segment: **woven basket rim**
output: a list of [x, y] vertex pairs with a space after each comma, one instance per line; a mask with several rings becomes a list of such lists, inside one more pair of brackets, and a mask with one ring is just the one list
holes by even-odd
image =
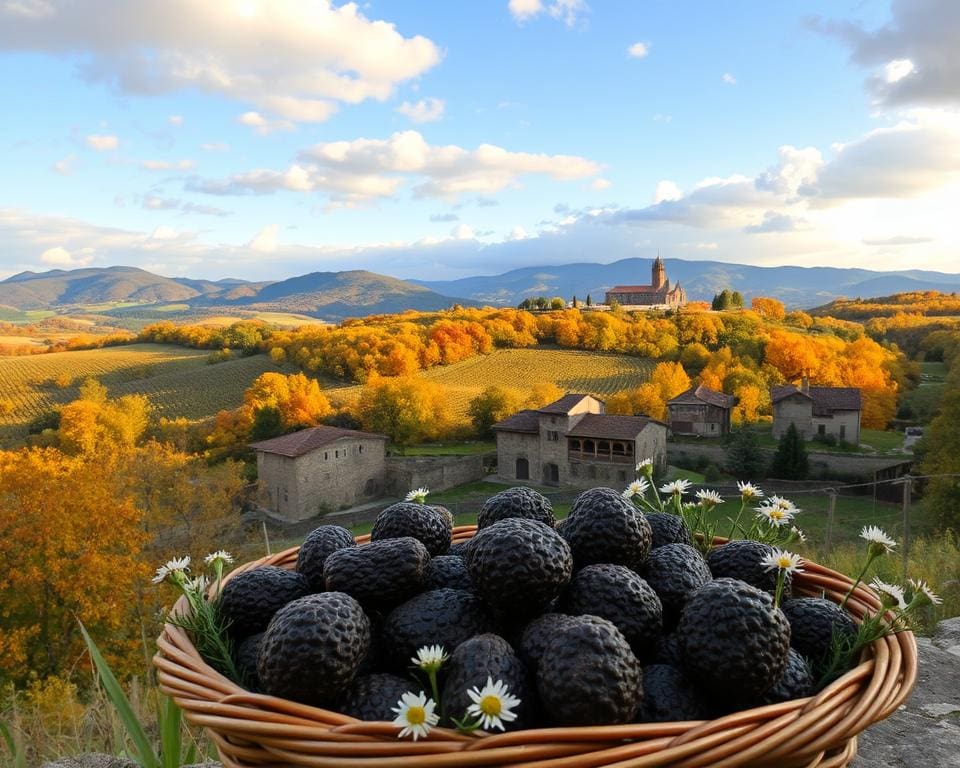
[[[425, 741], [398, 740], [398, 728], [387, 722], [363, 722], [343, 714], [245, 690], [210, 667], [200, 656], [184, 629], [166, 621], [153, 659], [161, 690], [176, 701], [188, 721], [207, 730], [227, 768], [263, 765], [445, 768], [449, 766], [521, 765], [548, 768], [671, 766], [697, 768], [708, 766], [802, 766], [828, 768], [846, 766], [856, 752], [856, 735], [866, 727], [891, 715], [908, 697], [917, 679], [917, 648], [913, 633], [907, 630], [880, 639], [865, 651], [860, 664], [813, 696], [746, 710], [706, 721], [528, 729], [498, 734], [479, 733], [467, 735], [445, 728], [433, 728]], [[794, 591], [806, 595], [820, 595], [839, 603], [853, 582], [849, 577], [805, 559], [803, 572], [794, 575]], [[861, 583], [847, 601], [847, 610], [857, 620], [882, 608], [877, 594]], [[264, 565], [294, 568], [298, 546], [238, 566], [223, 578], [224, 583], [239, 573]], [[454, 527], [454, 542], [468, 539], [476, 532], [476, 525]], [[188, 610], [186, 598], [179, 598], [169, 616]], [[360, 545], [369, 542], [368, 534], [355, 538]]]

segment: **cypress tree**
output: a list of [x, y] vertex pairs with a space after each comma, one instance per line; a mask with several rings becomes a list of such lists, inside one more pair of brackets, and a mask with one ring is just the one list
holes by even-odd
[[793, 422], [780, 439], [771, 467], [771, 476], [779, 479], [802, 480], [807, 478], [809, 467], [805, 444]]
[[765, 467], [764, 455], [760, 445], [759, 438], [754, 430], [748, 427], [742, 427], [732, 430], [728, 439], [725, 466], [727, 472], [739, 479], [746, 480], [760, 479]]

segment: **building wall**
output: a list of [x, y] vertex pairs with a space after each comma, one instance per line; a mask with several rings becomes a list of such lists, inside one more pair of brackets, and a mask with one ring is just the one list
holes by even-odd
[[294, 459], [276, 454], [257, 452], [257, 466], [261, 500], [265, 507], [286, 519], [293, 520], [299, 519], [297, 509], [297, 485]]
[[823, 425], [825, 434], [832, 435], [838, 440], [844, 440], [855, 445], [859, 443], [860, 435], [860, 411], [835, 411], [831, 418], [812, 417], [812, 429], [808, 439], [812, 439], [819, 431], [819, 426]]
[[386, 468], [386, 493], [394, 495], [403, 495], [415, 488], [426, 487], [432, 492], [439, 492], [463, 484], [483, 479], [485, 453], [466, 456], [417, 457], [405, 457], [393, 456], [387, 459]]
[[[553, 414], [543, 413], [539, 414], [539, 466], [535, 474], [545, 484], [568, 484], [570, 477], [566, 434], [587, 414], [603, 414], [603, 404], [593, 397], [587, 396], [566, 414]], [[556, 465], [557, 469], [556, 479], [551, 479], [548, 465]], [[535, 475], [531, 466], [531, 478]]]
[[790, 423], [794, 423], [804, 439], [811, 440], [815, 431], [812, 424], [812, 401], [800, 395], [796, 394], [781, 400], [775, 404], [772, 432], [774, 438], [778, 439], [788, 430]]
[[652, 458], [657, 466], [662, 467], [666, 466], [667, 458], [666, 440], [667, 434], [667, 427], [654, 423], [648, 423], [636, 438], [635, 445], [635, 456], [638, 462], [646, 458]]
[[666, 466], [666, 427], [658, 424], [650, 423], [636, 437], [634, 443], [634, 459], [629, 463], [622, 463], [603, 461], [591, 461], [579, 459], [566, 461], [566, 471], [564, 484], [582, 488], [601, 486], [619, 487], [628, 483], [635, 478], [635, 463], [650, 457], [658, 467]]
[[[729, 430], [729, 410], [703, 403], [699, 405], [687, 404], [668, 405], [670, 416], [670, 425], [675, 434], [690, 434], [708, 437], [719, 437], [725, 435]], [[681, 430], [674, 426], [675, 422], [687, 423], [690, 425]]]
[[529, 482], [538, 484], [542, 484], [540, 453], [540, 439], [538, 434], [497, 431], [497, 441], [498, 475], [504, 479], [524, 481], [516, 476], [516, 459], [521, 458], [526, 458], [529, 466]]

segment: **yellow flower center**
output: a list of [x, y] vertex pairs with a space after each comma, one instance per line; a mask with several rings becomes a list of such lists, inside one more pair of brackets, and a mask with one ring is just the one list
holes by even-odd
[[426, 720], [426, 713], [424, 708], [420, 706], [410, 706], [405, 717], [410, 725], [422, 725]]
[[501, 712], [501, 702], [498, 697], [490, 695], [485, 697], [480, 701], [479, 706], [482, 712], [486, 715], [495, 716], [499, 716]]
[[778, 559], [778, 567], [782, 569], [788, 569], [791, 565], [791, 560], [788, 556], [783, 556]]
[[783, 519], [785, 515], [784, 511], [778, 508], [772, 508], [769, 514], [770, 518], [778, 520]]

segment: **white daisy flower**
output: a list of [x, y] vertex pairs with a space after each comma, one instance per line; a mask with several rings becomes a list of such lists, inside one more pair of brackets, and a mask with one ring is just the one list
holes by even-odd
[[402, 738], [408, 735], [412, 735], [415, 742], [419, 737], [426, 737], [433, 726], [439, 722], [439, 717], [435, 712], [436, 704], [432, 699], [428, 699], [422, 691], [418, 694], [407, 691], [398, 702], [398, 706], [390, 709], [398, 716], [391, 723], [401, 728], [397, 738]]
[[780, 527], [791, 522], [793, 516], [792, 512], [781, 507], [770, 505], [763, 505], [755, 508], [758, 518], [764, 519], [771, 525], [775, 527]]
[[708, 505], [716, 505], [722, 503], [723, 500], [719, 493], [713, 490], [700, 489], [695, 494], [701, 503]]
[[906, 606], [904, 591], [902, 587], [882, 581], [879, 577], [875, 577], [870, 585], [879, 595], [881, 599], [881, 603], [887, 608], [891, 608], [896, 607], [903, 610]]
[[791, 574], [797, 572], [801, 572], [805, 569], [801, 568], [802, 558], [798, 555], [774, 548], [772, 552], [761, 560], [761, 564], [767, 569], [778, 569], [783, 571], [787, 574]]
[[515, 720], [517, 715], [511, 710], [520, 704], [521, 700], [509, 694], [507, 685], [500, 680], [493, 682], [489, 675], [486, 684], [483, 688], [479, 689], [475, 686], [467, 691], [469, 697], [474, 703], [469, 706], [467, 711], [468, 715], [480, 718], [481, 725], [486, 730], [497, 728], [501, 731], [505, 730], [503, 723]]
[[426, 671], [434, 670], [438, 670], [448, 658], [442, 645], [432, 645], [419, 648], [416, 656], [411, 658], [411, 662], [416, 666]]
[[660, 487], [660, 492], [666, 494], [680, 495], [686, 492], [691, 485], [691, 481], [686, 479], [679, 479], [666, 484]]
[[803, 530], [792, 524], [791, 529], [791, 536], [801, 543], [804, 543], [808, 540]]
[[934, 593], [924, 580], [918, 580], [910, 579], [909, 583], [914, 591], [914, 601], [920, 596], [920, 605], [939, 605], [943, 603], [942, 599]]
[[408, 502], [413, 502], [421, 504], [425, 504], [427, 495], [429, 494], [429, 490], [425, 487], [421, 487], [408, 492], [404, 500]]
[[221, 550], [208, 554], [204, 559], [205, 564], [210, 565], [217, 561], [219, 561], [226, 565], [232, 564], [234, 560], [233, 556], [225, 550]]
[[749, 482], [738, 482], [738, 489], [741, 495], [744, 500], [750, 500], [756, 498], [762, 498], [764, 495], [763, 491]]
[[202, 574], [193, 579], [189, 579], [186, 581], [184, 586], [189, 590], [193, 591], [198, 594], [203, 595], [209, 585], [209, 580]]
[[793, 515], [801, 511], [793, 502], [783, 497], [776, 495], [774, 495], [769, 497], [765, 503], [779, 508], [789, 512]]
[[859, 536], [868, 542], [870, 555], [874, 557], [893, 552], [896, 542], [885, 533], [882, 529], [877, 526], [864, 526]]
[[649, 458], [646, 458], [637, 463], [635, 469], [636, 472], [648, 475], [648, 476], [652, 474], [653, 470], [653, 460]]
[[630, 500], [637, 496], [644, 496], [650, 486], [648, 482], [642, 478], [640, 478], [630, 483], [623, 492], [622, 495], [625, 499]]
[[175, 573], [185, 574], [189, 571], [189, 567], [191, 560], [189, 556], [172, 559], [156, 570], [156, 574], [151, 581], [155, 584], [159, 584]]

